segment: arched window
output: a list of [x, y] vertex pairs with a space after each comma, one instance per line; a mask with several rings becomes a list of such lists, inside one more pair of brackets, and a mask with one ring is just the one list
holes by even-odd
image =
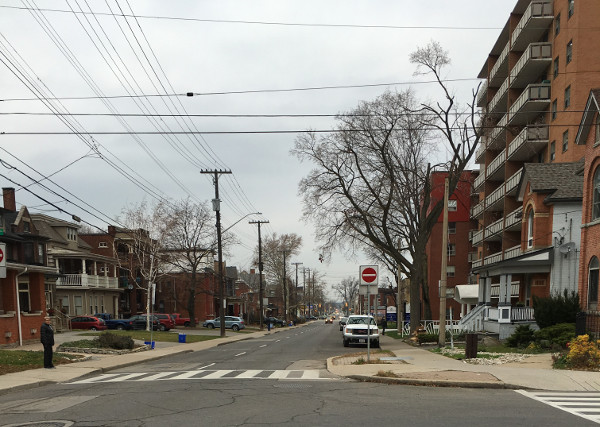
[[533, 246], [533, 229], [534, 213], [533, 209], [530, 209], [528, 214], [527, 223], [527, 248], [532, 248]]
[[[597, 306], [598, 300], [598, 289], [599, 281], [600, 263], [597, 257], [593, 256], [589, 264], [588, 273], [588, 308], [590, 304]], [[594, 310], [597, 307], [593, 307]]]
[[594, 174], [593, 183], [593, 190], [592, 188], [593, 193], [592, 216], [592, 220], [600, 219], [600, 167], [597, 167]]

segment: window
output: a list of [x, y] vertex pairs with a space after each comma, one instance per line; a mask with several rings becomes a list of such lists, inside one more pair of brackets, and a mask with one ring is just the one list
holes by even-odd
[[80, 296], [75, 295], [77, 296], [74, 296], [74, 305], [75, 315], [82, 315], [83, 313], [83, 297], [79, 295]]
[[527, 222], [527, 248], [532, 248], [533, 246], [533, 242], [534, 220], [534, 213], [532, 208], [529, 212]]
[[538, 163], [544, 163], [544, 152], [542, 151], [538, 153]]
[[593, 193], [592, 215], [592, 220], [600, 219], [600, 167], [598, 167], [594, 173], [592, 189]]
[[570, 105], [571, 91], [571, 86], [569, 86], [565, 89], [564, 98], [564, 106], [566, 110]]
[[559, 69], [559, 59], [558, 57], [554, 60], [553, 65], [553, 78], [556, 79], [557, 75], [558, 77]]
[[24, 260], [26, 264], [34, 264], [35, 262], [33, 242], [27, 242], [23, 244], [24, 258]]
[[568, 147], [569, 132], [567, 129], [564, 133], [563, 131], [562, 144], [562, 151], [565, 152], [567, 151]]
[[457, 209], [457, 200], [451, 199], [449, 199], [448, 202], [448, 211], [456, 211]]
[[41, 265], [45, 264], [44, 255], [44, 245], [40, 243], [38, 243], [38, 263], [43, 264]]
[[19, 300], [20, 310], [23, 312], [29, 312], [30, 310], [30, 303], [29, 284], [27, 283], [20, 283], [18, 284], [19, 296]]
[[555, 120], [557, 116], [557, 101], [556, 99], [552, 102], [551, 107], [551, 120]]
[[99, 242], [99, 246], [97, 247], [102, 248], [107, 248], [108, 246], [106, 242]]
[[447, 266], [447, 277], [455, 277], [455, 266]]
[[568, 17], [570, 18], [574, 13], [574, 0], [567, 0], [568, 4]]
[[23, 229], [25, 233], [30, 233], [31, 229], [30, 223], [28, 221], [24, 221], [23, 225]]
[[550, 157], [549, 157], [551, 162], [555, 160], [555, 141], [552, 141], [550, 145]]
[[456, 222], [449, 222], [448, 225], [448, 234], [456, 234]]
[[447, 255], [450, 256], [455, 256], [456, 254], [456, 244], [450, 243], [449, 242], [447, 249]]
[[555, 19], [554, 26], [554, 34], [555, 36], [559, 34], [560, 32], [560, 22], [561, 16], [562, 15], [558, 14]]
[[[588, 273], [588, 304], [598, 304], [598, 291], [599, 277], [600, 263], [597, 257], [593, 256], [589, 264]], [[597, 309], [594, 306], [593, 309]]]
[[596, 116], [595, 131], [595, 144], [599, 144], [600, 142], [600, 114], [599, 112]]
[[67, 228], [67, 239], [70, 240], [76, 241], [77, 239], [77, 234], [76, 229], [72, 228]]
[[572, 58], [572, 54], [573, 44], [572, 40], [567, 44], [566, 53], [566, 62], [567, 64], [571, 62]]

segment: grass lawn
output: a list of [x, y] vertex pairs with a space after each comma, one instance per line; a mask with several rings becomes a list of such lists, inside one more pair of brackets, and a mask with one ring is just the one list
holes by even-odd
[[[112, 330], [107, 332], [115, 335], [130, 336], [135, 340], [150, 341], [150, 331], [131, 330], [127, 331], [128, 330]], [[179, 342], [179, 334], [177, 333], [156, 331], [152, 333], [152, 339], [156, 342]], [[196, 335], [186, 334], [186, 342], [189, 343], [205, 341], [220, 338], [219, 336]], [[103, 332], [90, 332], [79, 335], [83, 336], [98, 336], [107, 331]]]
[[[6, 350], [0, 350], [0, 375], [28, 370], [32, 369], [43, 368], [43, 351]], [[86, 356], [83, 355], [75, 355], [60, 353], [54, 353], [53, 361], [55, 365], [58, 365], [72, 363]]]

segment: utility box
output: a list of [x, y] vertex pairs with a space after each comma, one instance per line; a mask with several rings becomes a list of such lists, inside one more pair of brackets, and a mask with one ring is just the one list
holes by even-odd
[[465, 358], [469, 359], [472, 358], [476, 358], [477, 356], [478, 338], [478, 334], [472, 333], [470, 334], [466, 334]]

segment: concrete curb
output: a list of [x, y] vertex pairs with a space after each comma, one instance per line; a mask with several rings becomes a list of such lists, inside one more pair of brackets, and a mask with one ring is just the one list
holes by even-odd
[[509, 389], [532, 390], [532, 388], [525, 387], [517, 385], [507, 384], [503, 382], [496, 383], [467, 381], [443, 380], [433, 380], [410, 378], [381, 377], [375, 376], [352, 375], [345, 377], [347, 378], [363, 382], [369, 382], [394, 385], [410, 385], [417, 386], [440, 387], [465, 388], [490, 389]]

